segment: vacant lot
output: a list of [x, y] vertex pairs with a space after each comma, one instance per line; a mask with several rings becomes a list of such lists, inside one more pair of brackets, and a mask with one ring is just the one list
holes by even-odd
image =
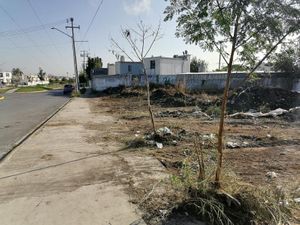
[[[171, 177], [181, 173], [185, 161], [189, 158], [190, 152], [194, 151], [195, 138], [200, 136], [211, 140], [210, 144], [204, 146], [207, 157], [213, 161], [216, 153], [214, 140], [218, 129], [218, 112], [219, 96], [203, 94], [185, 95], [173, 89], [165, 90], [158, 89], [153, 91], [152, 98], [156, 124], [156, 129], [167, 127], [172, 133], [172, 138], [168, 140], [161, 140], [163, 148], [148, 138], [151, 134], [151, 127], [144, 92], [140, 90], [111, 90], [101, 97], [92, 100], [92, 108], [94, 112], [100, 111], [117, 118], [121, 125], [116, 135], [99, 136], [89, 140], [96, 142], [100, 139], [111, 140], [116, 140], [126, 145], [128, 151], [134, 151], [137, 155], [146, 156], [154, 156], [165, 166]], [[274, 188], [280, 185], [290, 193], [294, 193], [300, 186], [299, 170], [300, 166], [300, 136], [299, 121], [289, 117], [283, 117], [267, 118], [226, 119], [226, 136], [225, 165], [226, 171], [234, 172], [241, 181], [251, 185], [269, 188]], [[141, 204], [150, 219], [149, 210], [155, 214], [155, 208], [171, 207], [167, 201], [178, 201], [176, 194], [170, 197], [166, 193], [162, 201], [156, 201], [156, 205], [150, 199], [156, 197], [153, 193], [156, 185], [134, 187], [135, 192], [139, 198], [150, 193], [147, 199], [149, 203]], [[266, 175], [273, 171], [276, 177], [270, 178]], [[299, 218], [299, 212], [295, 208], [294, 215]], [[211, 163], [208, 159], [205, 163]], [[166, 97], [166, 93], [171, 94]], [[158, 204], [165, 204], [164, 206]]]

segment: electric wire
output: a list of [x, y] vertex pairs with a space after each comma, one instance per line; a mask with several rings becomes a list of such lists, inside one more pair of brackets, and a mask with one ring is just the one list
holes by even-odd
[[[29, 33], [24, 32], [22, 27], [21, 27], [10, 13], [0, 4], [0, 7], [2, 10], [10, 19], [17, 27], [27, 38], [33, 45], [36, 49], [40, 51], [40, 52], [43, 56], [47, 56], [47, 54], [43, 51], [42, 50], [42, 49], [38, 47], [36, 42], [27, 34]], [[44, 68], [45, 63], [42, 63]]]
[[[53, 47], [57, 52], [61, 59], [62, 58], [63, 58], [62, 54], [54, 43], [54, 42], [46, 27], [44, 26], [42, 21], [37, 12], [32, 4], [30, 0], [27, 0], [27, 1], [35, 16], [40, 24], [44, 29], [47, 37], [50, 41], [50, 42], [53, 46]], [[63, 63], [63, 61], [61, 60], [58, 61], [61, 63]]]

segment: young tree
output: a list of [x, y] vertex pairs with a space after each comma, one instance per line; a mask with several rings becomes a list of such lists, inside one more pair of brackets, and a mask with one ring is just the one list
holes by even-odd
[[79, 75], [79, 83], [82, 84], [87, 84], [88, 82], [86, 74], [82, 71], [81, 71]]
[[95, 58], [88, 57], [88, 60], [87, 65], [85, 71], [88, 79], [90, 80], [91, 78], [91, 72], [95, 69], [103, 68], [101, 67], [103, 66], [102, 59], [98, 57], [93, 57]]
[[37, 74], [40, 80], [43, 81], [45, 80], [46, 72], [45, 73], [41, 67], [40, 66], [39, 70], [38, 74]]
[[[161, 37], [161, 27], [160, 23], [156, 28], [153, 28], [144, 24], [142, 20], [137, 24], [137, 28], [121, 28], [121, 32], [122, 36], [127, 42], [131, 51], [127, 50], [119, 45], [117, 41], [115, 41], [112, 37], [111, 41], [114, 47], [116, 48], [128, 57], [133, 62], [135, 58], [142, 64], [143, 68], [143, 74], [145, 78], [146, 83], [147, 95], [147, 101], [148, 109], [150, 116], [152, 127], [154, 134], [156, 134], [156, 132], [153, 112], [152, 110], [150, 98], [150, 88], [149, 81], [144, 60], [154, 45]], [[117, 51], [112, 51], [116, 55], [120, 55], [115, 52]], [[132, 54], [130, 53], [132, 50]]]
[[[187, 43], [197, 44], [204, 49], [210, 51], [217, 50], [227, 65], [227, 75], [222, 102], [220, 120], [218, 134], [218, 141], [217, 148], [218, 152], [217, 167], [215, 177], [215, 187], [220, 188], [220, 180], [223, 158], [223, 143], [224, 121], [232, 71], [232, 65], [236, 59], [242, 61], [246, 66], [250, 68], [249, 75], [253, 73], [264, 60], [270, 56], [270, 55], [285, 38], [293, 34], [298, 34], [300, 27], [300, 7], [299, 0], [270, 0], [266, 1], [258, 0], [169, 0], [170, 3], [165, 10], [166, 15], [165, 20], [170, 20], [177, 15], [177, 37], [183, 37]], [[228, 55], [225, 50], [226, 45], [230, 45], [230, 51]], [[218, 43], [226, 43], [220, 46]], [[264, 56], [259, 59], [260, 54]]]
[[277, 71], [294, 73], [296, 72], [300, 72], [300, 48], [297, 44], [291, 43], [286, 46], [283, 46], [282, 50], [278, 53], [275, 53], [271, 60], [274, 70]]
[[190, 68], [190, 72], [205, 72], [207, 71], [208, 63], [204, 61], [206, 60], [197, 59], [197, 57], [193, 57], [191, 60]]
[[17, 84], [21, 81], [23, 73], [19, 68], [13, 68], [12, 71], [12, 82], [13, 84]]

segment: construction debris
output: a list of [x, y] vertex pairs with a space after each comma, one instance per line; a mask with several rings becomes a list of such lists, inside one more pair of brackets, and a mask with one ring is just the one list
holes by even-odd
[[266, 113], [258, 112], [253, 112], [253, 110], [246, 112], [240, 112], [229, 115], [229, 118], [242, 119], [253, 118], [270, 117], [274, 118], [280, 116], [296, 117], [296, 116], [300, 117], [300, 107], [296, 107], [288, 110], [282, 109], [283, 108], [278, 108], [274, 110], [270, 111]]
[[272, 179], [277, 178], [277, 173], [273, 172], [275, 171], [271, 171], [266, 173], [267, 178]]

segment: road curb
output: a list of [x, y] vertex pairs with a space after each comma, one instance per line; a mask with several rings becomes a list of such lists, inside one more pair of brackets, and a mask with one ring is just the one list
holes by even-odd
[[42, 93], [47, 92], [52, 90], [42, 90], [44, 91], [39, 91], [25, 92], [17, 92], [17, 91], [13, 93], [20, 94], [25, 94], [38, 93]]
[[13, 150], [19, 146], [33, 134], [39, 129], [53, 117], [67, 105], [72, 99], [71, 97], [70, 99], [61, 106], [45, 119], [31, 130], [19, 140], [15, 143], [13, 145], [7, 152], [2, 155], [0, 159], [0, 163], [1, 163], [6, 159], [14, 152]]

